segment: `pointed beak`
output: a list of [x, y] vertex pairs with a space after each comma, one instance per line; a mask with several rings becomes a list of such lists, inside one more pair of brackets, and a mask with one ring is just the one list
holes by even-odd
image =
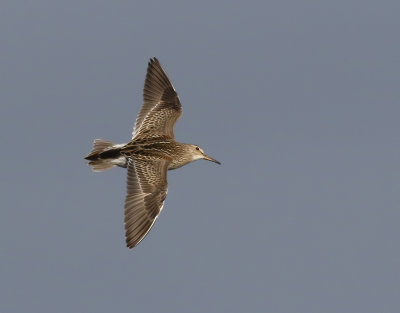
[[220, 165], [222, 164], [220, 162], [205, 154], [203, 154], [203, 159], [216, 163]]

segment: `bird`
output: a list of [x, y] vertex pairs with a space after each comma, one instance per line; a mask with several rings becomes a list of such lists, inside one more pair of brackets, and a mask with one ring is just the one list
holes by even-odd
[[202, 159], [221, 164], [220, 162], [206, 154], [202, 148], [197, 145], [177, 142], [174, 138], [174, 125], [182, 114], [182, 106], [178, 95], [167, 74], [158, 60], [155, 56], [148, 63], [143, 92], [143, 104], [137, 116], [133, 130], [131, 142], [123, 144], [116, 144], [110, 141], [95, 138], [92, 151], [85, 157], [94, 172], [100, 172], [117, 166], [127, 169], [127, 191], [124, 208], [124, 219], [126, 246], [131, 249], [135, 247], [146, 237], [162, 210], [168, 191], [167, 171], [179, 168], [191, 162]]

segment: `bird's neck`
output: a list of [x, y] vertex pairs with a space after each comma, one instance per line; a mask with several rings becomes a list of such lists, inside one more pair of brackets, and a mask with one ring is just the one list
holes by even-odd
[[194, 156], [190, 153], [191, 147], [192, 146], [188, 144], [180, 143], [176, 142], [177, 146], [175, 152], [176, 153], [169, 166], [168, 169], [175, 169], [183, 166], [189, 163], [198, 159], [197, 157], [192, 157]]

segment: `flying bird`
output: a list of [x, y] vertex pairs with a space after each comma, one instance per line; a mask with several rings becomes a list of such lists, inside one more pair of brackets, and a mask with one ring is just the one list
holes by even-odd
[[97, 172], [106, 170], [116, 166], [127, 169], [127, 193], [125, 202], [124, 213], [126, 244], [129, 249], [138, 245], [149, 232], [162, 209], [168, 192], [167, 171], [178, 168], [196, 160], [203, 159], [220, 164], [217, 160], [209, 156], [197, 145], [181, 143], [174, 140], [174, 126], [182, 113], [182, 106], [176, 91], [160, 63], [155, 57], [149, 60], [143, 92], [144, 101], [136, 120], [131, 141], [125, 144], [115, 144], [111, 141], [96, 139], [92, 150], [86, 158], [93, 170]]

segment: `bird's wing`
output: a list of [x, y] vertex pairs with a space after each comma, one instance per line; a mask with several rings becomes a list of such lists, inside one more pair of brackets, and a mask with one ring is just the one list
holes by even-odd
[[157, 59], [154, 58], [149, 60], [147, 71], [143, 93], [144, 103], [137, 117], [133, 133], [133, 138], [150, 134], [155, 134], [166, 135], [172, 138], [174, 137], [173, 129], [176, 122], [182, 113], [182, 107], [178, 96], [166, 73]]
[[126, 241], [127, 247], [132, 248], [136, 246], [148, 233], [162, 209], [167, 193], [167, 169], [170, 161], [162, 159], [140, 160], [129, 159], [127, 173], [127, 194], [125, 202], [125, 221]]

